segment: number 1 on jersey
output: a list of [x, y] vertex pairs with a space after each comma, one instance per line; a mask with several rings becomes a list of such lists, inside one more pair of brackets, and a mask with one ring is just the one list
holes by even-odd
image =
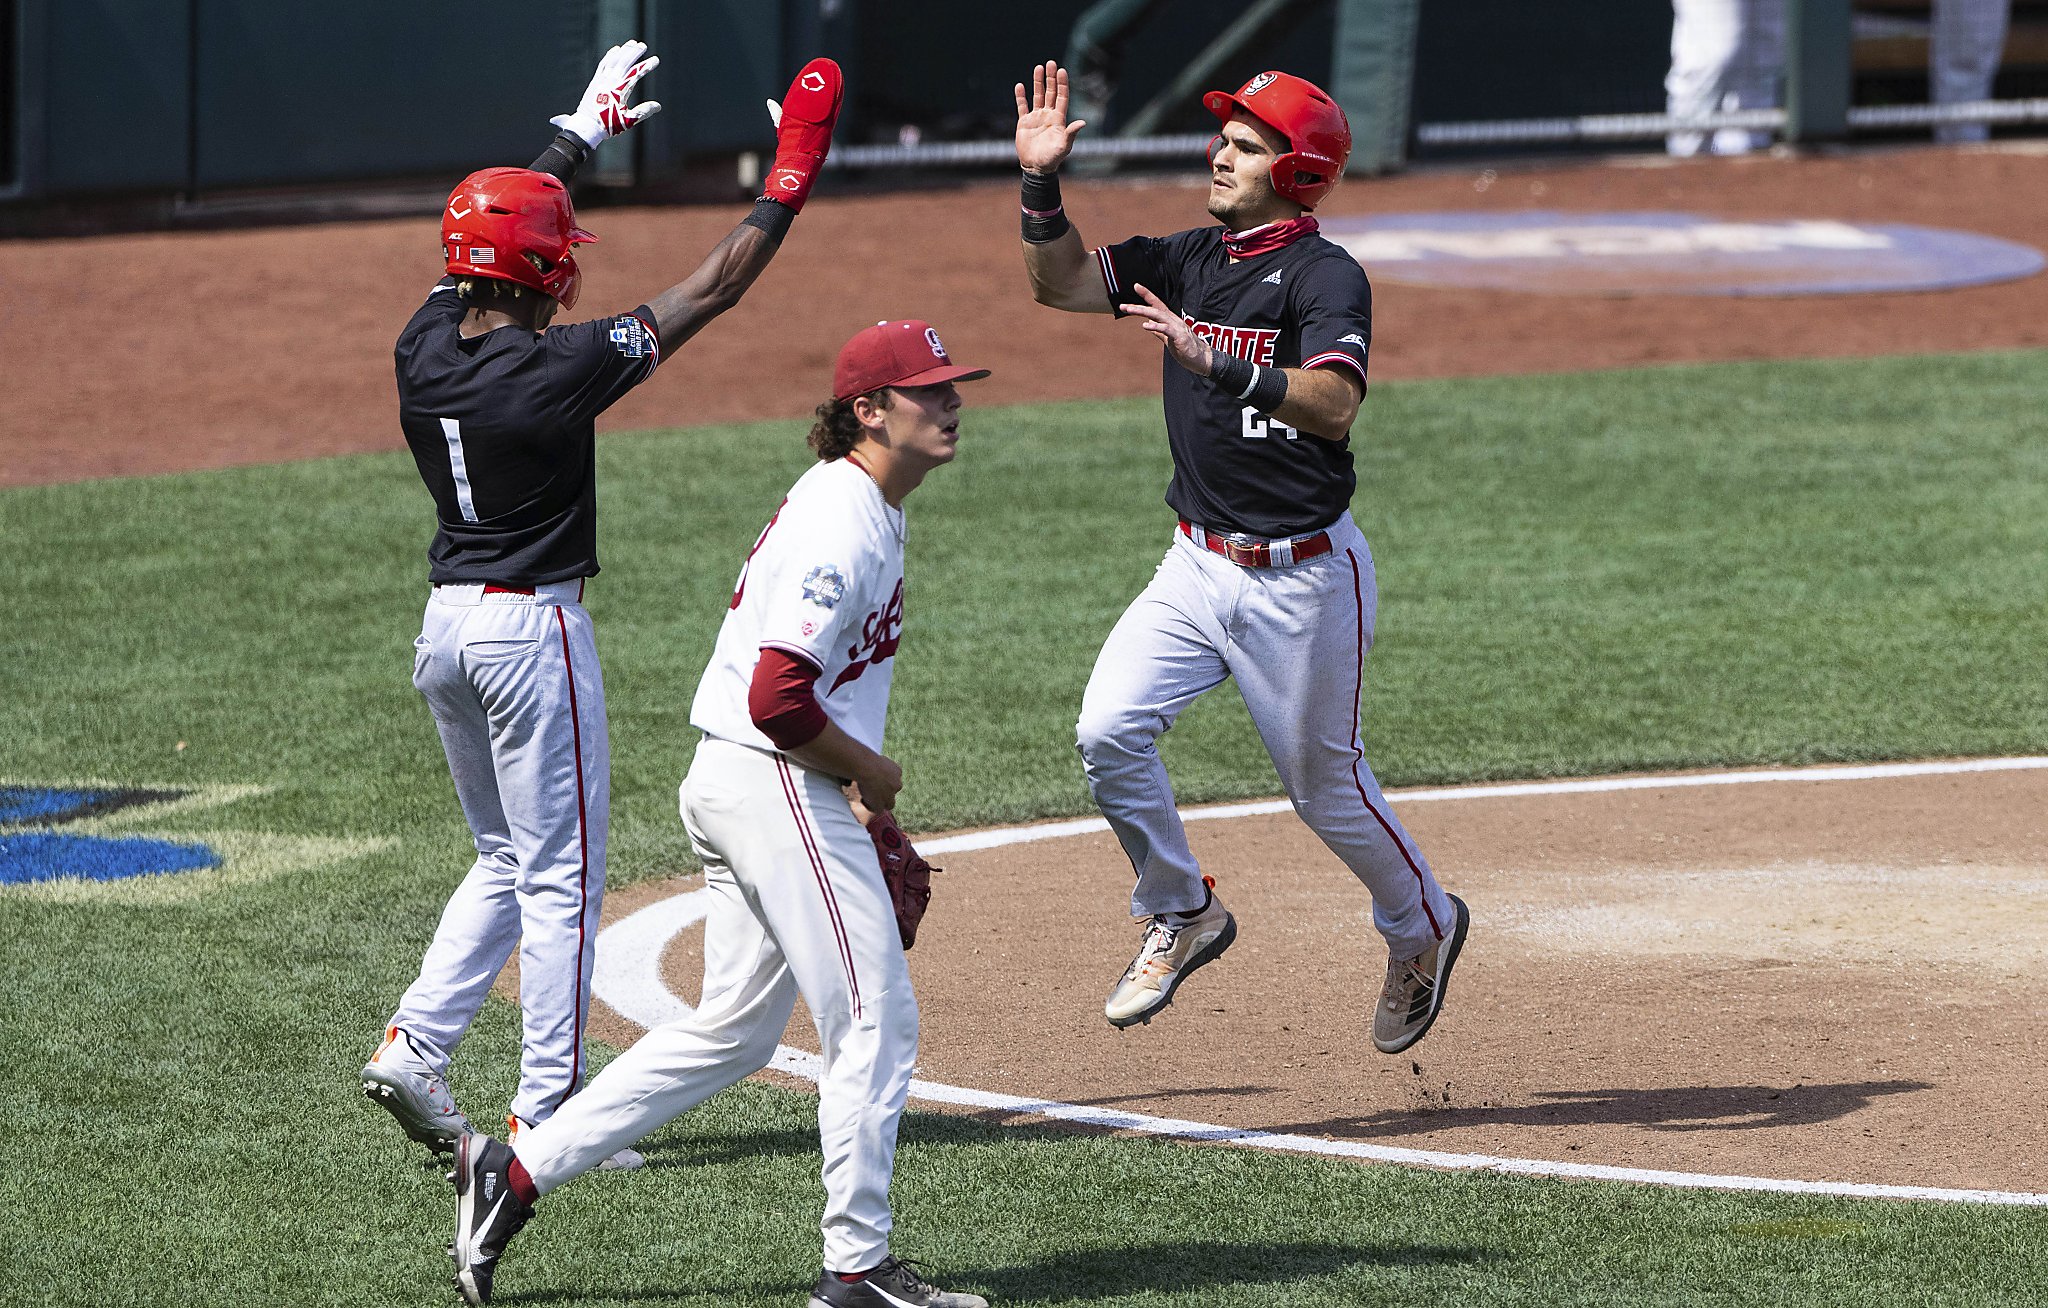
[[1275, 433], [1284, 434], [1285, 439], [1296, 440], [1299, 434], [1297, 430], [1247, 405], [1241, 411], [1241, 436], [1247, 439], [1265, 439]]

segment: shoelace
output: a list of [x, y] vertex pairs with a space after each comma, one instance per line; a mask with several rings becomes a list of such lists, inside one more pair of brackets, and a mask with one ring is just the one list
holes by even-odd
[[1409, 986], [1426, 991], [1434, 984], [1419, 965], [1422, 958], [1419, 954], [1415, 959], [1405, 960], [1390, 959], [1387, 978], [1381, 998], [1390, 1011], [1398, 1011], [1409, 997]]
[[924, 1264], [892, 1255], [885, 1263], [869, 1276], [887, 1276], [894, 1280], [896, 1285], [907, 1292], [920, 1292], [935, 1291], [936, 1287], [922, 1277], [919, 1273]]
[[1127, 977], [1135, 978], [1149, 971], [1167, 971], [1164, 959], [1172, 950], [1181, 929], [1170, 925], [1161, 917], [1155, 917], [1151, 921], [1142, 947], [1137, 958], [1127, 973]]

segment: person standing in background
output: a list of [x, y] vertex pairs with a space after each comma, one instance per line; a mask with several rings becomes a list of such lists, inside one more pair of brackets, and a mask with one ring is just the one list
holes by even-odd
[[[1673, 0], [1674, 19], [1670, 68], [1666, 80], [1667, 112], [1674, 117], [1691, 118], [1718, 112], [1779, 107], [1785, 59], [1785, 0]], [[1770, 146], [1771, 131], [1723, 127], [1713, 131], [1674, 131], [1667, 136], [1667, 152], [1674, 157], [1693, 157], [1708, 148], [1715, 155], [1738, 155]]]

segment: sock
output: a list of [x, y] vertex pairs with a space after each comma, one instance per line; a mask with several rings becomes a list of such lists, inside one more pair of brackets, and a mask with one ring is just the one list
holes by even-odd
[[1205, 893], [1203, 902], [1196, 909], [1181, 911], [1175, 911], [1172, 916], [1185, 919], [1192, 919], [1207, 911], [1213, 903], [1213, 891], [1208, 878], [1204, 877], [1204, 884]]
[[516, 1157], [507, 1169], [507, 1183], [513, 1194], [523, 1203], [530, 1207], [536, 1204], [540, 1196], [534, 1183], [524, 1165]]

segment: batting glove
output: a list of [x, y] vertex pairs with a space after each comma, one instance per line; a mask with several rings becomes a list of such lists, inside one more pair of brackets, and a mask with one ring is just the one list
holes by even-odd
[[796, 76], [782, 102], [767, 101], [769, 112], [777, 132], [777, 152], [764, 188], [764, 196], [800, 212], [826, 156], [843, 98], [844, 84], [841, 68], [829, 58], [812, 59]]
[[579, 137], [593, 150], [609, 137], [622, 134], [661, 109], [660, 102], [649, 101], [636, 105], [628, 104], [638, 81], [660, 64], [658, 56], [642, 57], [648, 47], [636, 39], [611, 48], [601, 59], [575, 113], [552, 117], [552, 124]]

